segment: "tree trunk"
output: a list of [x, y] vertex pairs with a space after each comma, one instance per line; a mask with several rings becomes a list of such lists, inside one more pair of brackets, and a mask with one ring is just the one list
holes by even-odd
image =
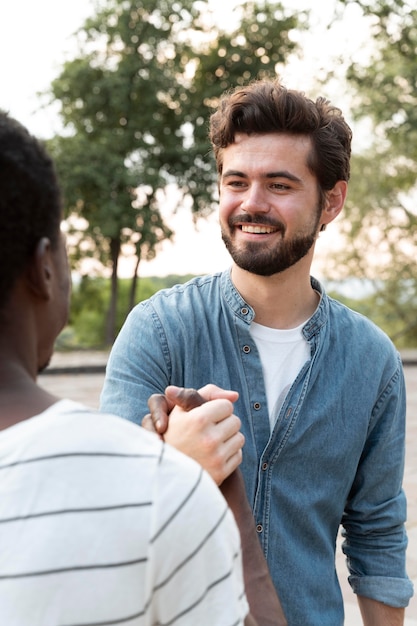
[[127, 314], [132, 310], [136, 303], [136, 297], [138, 281], [139, 280], [138, 273], [139, 266], [141, 258], [139, 252], [137, 255], [135, 269], [131, 281], [129, 296], [128, 309]]
[[112, 238], [110, 243], [112, 270], [111, 281], [111, 289], [110, 302], [107, 317], [105, 342], [107, 346], [112, 345], [116, 337], [116, 318], [118, 294], [118, 262], [120, 253], [121, 243], [119, 237], [118, 239]]

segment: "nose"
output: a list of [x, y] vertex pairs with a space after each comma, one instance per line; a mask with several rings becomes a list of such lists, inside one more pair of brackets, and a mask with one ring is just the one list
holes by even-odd
[[251, 213], [266, 213], [270, 210], [270, 206], [267, 198], [267, 194], [265, 189], [261, 185], [255, 184], [251, 184], [248, 188], [241, 203], [241, 208], [244, 212]]

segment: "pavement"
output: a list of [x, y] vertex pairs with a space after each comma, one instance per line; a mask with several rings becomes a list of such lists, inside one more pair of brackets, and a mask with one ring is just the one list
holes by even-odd
[[[101, 388], [103, 383], [105, 367], [108, 356], [107, 352], [89, 352], [55, 353], [49, 367], [39, 378], [39, 384], [58, 396], [70, 398], [84, 403], [94, 408], [98, 408]], [[408, 514], [407, 529], [409, 541], [407, 556], [407, 571], [414, 584], [415, 592], [417, 592], [417, 350], [409, 350], [401, 353], [403, 359], [407, 393], [407, 415], [406, 458], [404, 478], [404, 488], [408, 501]], [[336, 558], [336, 564], [345, 604], [345, 626], [359, 626], [362, 622], [355, 597], [347, 581], [347, 573], [343, 553], [338, 548]], [[417, 626], [417, 593], [415, 594], [406, 610], [405, 626]]]

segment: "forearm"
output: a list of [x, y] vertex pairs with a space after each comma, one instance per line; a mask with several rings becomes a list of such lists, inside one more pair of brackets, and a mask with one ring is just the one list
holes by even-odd
[[360, 609], [364, 626], [404, 626], [405, 609], [392, 607], [367, 597], [357, 596], [358, 602]]
[[[281, 605], [271, 579], [268, 567], [257, 535], [252, 511], [247, 498], [243, 478], [239, 469], [234, 469], [222, 483], [220, 489], [234, 515], [241, 537], [242, 553], [244, 573], [245, 589], [251, 613], [246, 617], [245, 626], [286, 626], [287, 622], [284, 616]], [[157, 430], [160, 434], [164, 433], [169, 420], [168, 411], [173, 405], [178, 404], [183, 410], [188, 411], [205, 403], [207, 399], [221, 398], [226, 394], [231, 402], [235, 400], [237, 394], [209, 385], [200, 391], [206, 394], [206, 399], [193, 389], [168, 388], [166, 392], [167, 396], [154, 395], [149, 400], [149, 406], [151, 413], [146, 421], [157, 426]]]
[[252, 511], [247, 499], [242, 475], [240, 470], [235, 470], [222, 484], [220, 488], [234, 515], [240, 531], [242, 547], [245, 587], [252, 616], [256, 619], [258, 626], [283, 626], [287, 624], [278, 596], [272, 582], [267, 564], [257, 535]]

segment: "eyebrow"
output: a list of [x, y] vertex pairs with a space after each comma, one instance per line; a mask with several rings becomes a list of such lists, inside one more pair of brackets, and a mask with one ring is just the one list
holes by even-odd
[[[284, 178], [296, 182], [301, 182], [301, 179], [293, 174], [287, 170], [282, 170], [274, 172], [268, 172], [264, 174], [265, 178], [270, 179], [280, 178]], [[222, 173], [222, 178], [235, 177], [233, 176], [244, 178], [248, 178], [248, 175], [243, 172], [236, 170], [228, 170]]]

